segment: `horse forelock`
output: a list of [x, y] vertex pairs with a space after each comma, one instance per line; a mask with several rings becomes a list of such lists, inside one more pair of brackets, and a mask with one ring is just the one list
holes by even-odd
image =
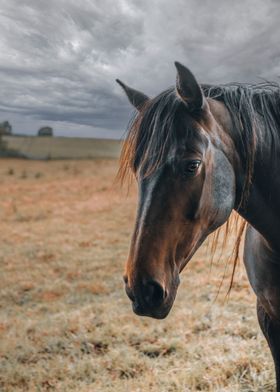
[[[124, 141], [120, 159], [120, 167], [118, 177], [123, 181], [131, 170], [135, 174], [141, 168], [142, 175], [148, 176], [161, 166], [166, 160], [171, 149], [178, 147], [180, 140], [180, 136], [176, 129], [175, 122], [180, 119], [178, 112], [179, 108], [186, 110], [185, 105], [176, 93], [174, 88], [170, 88], [145, 104], [139, 113], [137, 112], [130, 121], [126, 137]], [[188, 129], [184, 129], [185, 137], [187, 137]]]

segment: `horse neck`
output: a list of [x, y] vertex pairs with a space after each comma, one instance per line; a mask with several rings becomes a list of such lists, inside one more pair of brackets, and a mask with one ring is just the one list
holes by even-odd
[[254, 164], [249, 195], [243, 206], [240, 207], [240, 203], [244, 181], [246, 174], [244, 169], [246, 163], [236, 147], [242, 144], [242, 140], [238, 140], [246, 130], [237, 133], [233, 126], [230, 115], [225, 105], [220, 102], [211, 100], [210, 105], [211, 111], [215, 119], [218, 123], [222, 132], [227, 137], [223, 137], [223, 149], [226, 153], [234, 168], [236, 180], [236, 203], [235, 208], [240, 215], [249, 223], [258, 230], [273, 247], [279, 248], [280, 218], [280, 178], [278, 173], [280, 165], [280, 128], [279, 134], [274, 137], [267, 134], [268, 131], [263, 126], [256, 130], [256, 144]]

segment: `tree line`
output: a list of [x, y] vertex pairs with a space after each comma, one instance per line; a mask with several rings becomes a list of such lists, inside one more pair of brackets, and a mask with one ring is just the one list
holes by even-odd
[[[12, 126], [9, 121], [5, 120], [6, 121], [0, 122], [0, 137], [4, 135], [12, 135]], [[53, 128], [48, 126], [44, 126], [40, 128], [37, 133], [38, 136], [53, 136]]]

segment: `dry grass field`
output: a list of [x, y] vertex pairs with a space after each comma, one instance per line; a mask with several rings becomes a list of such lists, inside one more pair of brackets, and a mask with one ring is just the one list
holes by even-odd
[[[122, 284], [123, 265], [127, 255], [136, 202], [136, 192], [132, 189], [128, 195], [112, 184], [118, 164], [116, 160], [78, 161], [58, 161], [40, 162], [8, 159], [0, 161], [0, 236], [1, 240], [0, 259], [0, 392], [35, 391], [124, 392], [251, 391], [275, 391], [272, 362], [267, 346], [257, 324], [255, 312], [255, 298], [250, 288], [242, 265], [238, 266], [234, 286], [228, 299], [227, 295], [231, 266], [227, 270], [223, 281], [226, 261], [231, 251], [230, 243], [220, 258], [211, 264], [209, 247], [203, 246], [182, 274], [182, 281], [175, 304], [169, 317], [162, 321], [138, 317], [133, 314]], [[218, 297], [219, 286], [223, 280]]]
[[22, 135], [6, 135], [2, 138], [7, 151], [3, 151], [10, 156], [17, 156], [33, 159], [70, 159], [80, 159], [103, 158], [116, 158], [120, 155], [121, 142], [117, 140], [90, 138], [68, 137], [42, 137]]

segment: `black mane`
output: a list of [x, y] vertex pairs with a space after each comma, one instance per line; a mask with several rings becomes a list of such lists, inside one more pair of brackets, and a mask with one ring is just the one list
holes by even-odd
[[274, 148], [276, 139], [279, 138], [280, 118], [280, 89], [278, 83], [272, 83], [266, 82], [257, 84], [231, 84], [216, 86], [202, 86], [204, 92], [206, 96], [224, 103], [230, 114], [237, 137], [242, 144], [240, 153], [246, 157], [251, 152], [250, 147], [256, 138], [258, 140], [264, 139], [265, 142], [270, 144], [272, 149]]

